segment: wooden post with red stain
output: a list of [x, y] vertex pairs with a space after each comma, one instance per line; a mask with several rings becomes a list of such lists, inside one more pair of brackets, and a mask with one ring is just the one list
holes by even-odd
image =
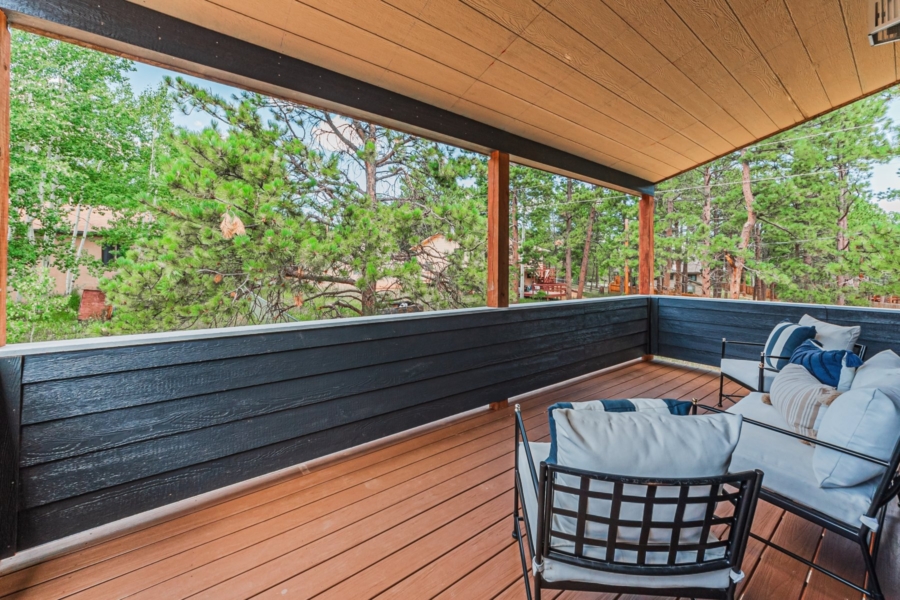
[[638, 293], [642, 295], [651, 295], [653, 290], [654, 260], [654, 196], [642, 194], [639, 203], [639, 258]]
[[487, 306], [501, 308], [509, 306], [509, 154], [494, 150], [490, 155], [488, 166], [488, 224], [487, 249], [488, 253], [487, 268]]
[[9, 206], [10, 162], [10, 89], [11, 43], [6, 14], [0, 11], [0, 346], [5, 346], [7, 338], [7, 312], [8, 260]]

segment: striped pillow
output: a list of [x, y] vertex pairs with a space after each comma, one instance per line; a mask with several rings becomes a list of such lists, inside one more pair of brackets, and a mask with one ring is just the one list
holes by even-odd
[[841, 393], [834, 388], [820, 382], [801, 365], [789, 364], [774, 378], [769, 396], [772, 404], [795, 432], [810, 437], [816, 438], [819, 423], [827, 408]]
[[769, 368], [780, 371], [788, 364], [792, 354], [801, 344], [807, 340], [815, 338], [817, 328], [797, 325], [786, 320], [774, 328], [765, 345], [766, 364]]

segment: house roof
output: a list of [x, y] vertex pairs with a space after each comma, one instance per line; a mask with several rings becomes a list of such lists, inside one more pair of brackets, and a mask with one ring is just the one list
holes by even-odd
[[[869, 3], [852, 0], [672, 0], [652, 3], [615, 0], [347, 0], [326, 3], [313, 0], [134, 0], [49, 0], [0, 0], [0, 7], [12, 9], [12, 22], [131, 52], [147, 59], [264, 91], [281, 86], [306, 101], [482, 151], [491, 148], [510, 152], [515, 160], [629, 191], [649, 191], [654, 184], [898, 82], [897, 45], [870, 46], [867, 39]], [[327, 73], [288, 78], [287, 70], [266, 80], [258, 60], [256, 71], [241, 72], [240, 59], [225, 63], [216, 51], [201, 56], [179, 47], [177, 23], [188, 23], [273, 53], [282, 69], [294, 58], [345, 78], [330, 82]], [[348, 77], [358, 85], [340, 93]], [[179, 20], [152, 21], [150, 13]], [[312, 90], [311, 82], [329, 83]]]

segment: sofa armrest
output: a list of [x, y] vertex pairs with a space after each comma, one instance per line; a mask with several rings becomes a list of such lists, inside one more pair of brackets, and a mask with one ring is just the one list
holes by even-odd
[[766, 345], [762, 343], [731, 340], [726, 339], [728, 338], [722, 338], [722, 358], [726, 358], [727, 345], [731, 344], [732, 345], [744, 346], [757, 347], [763, 347]]
[[524, 424], [521, 415], [521, 410], [520, 405], [515, 404], [515, 420], [516, 440], [515, 450], [516, 454], [515, 459], [515, 469], [518, 469], [519, 435], [523, 443], [530, 477], [534, 487], [536, 497], [539, 491], [539, 482]]

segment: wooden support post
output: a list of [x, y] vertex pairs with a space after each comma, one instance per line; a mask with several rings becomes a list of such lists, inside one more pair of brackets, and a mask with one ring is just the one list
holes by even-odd
[[644, 295], [651, 295], [653, 290], [652, 285], [654, 273], [654, 196], [642, 194], [639, 203], [639, 260], [638, 293]]
[[10, 157], [10, 92], [11, 42], [6, 14], [0, 11], [0, 346], [5, 346], [7, 338], [7, 310], [8, 260]]
[[[487, 245], [488, 251], [487, 280], [487, 306], [492, 307], [509, 307], [509, 154], [497, 151], [490, 153], [488, 168], [488, 230]], [[489, 408], [495, 411], [508, 408], [508, 399], [490, 403]]]
[[497, 151], [490, 153], [488, 168], [488, 229], [487, 244], [488, 252], [487, 277], [487, 306], [492, 307], [508, 307], [509, 301], [509, 154]]

